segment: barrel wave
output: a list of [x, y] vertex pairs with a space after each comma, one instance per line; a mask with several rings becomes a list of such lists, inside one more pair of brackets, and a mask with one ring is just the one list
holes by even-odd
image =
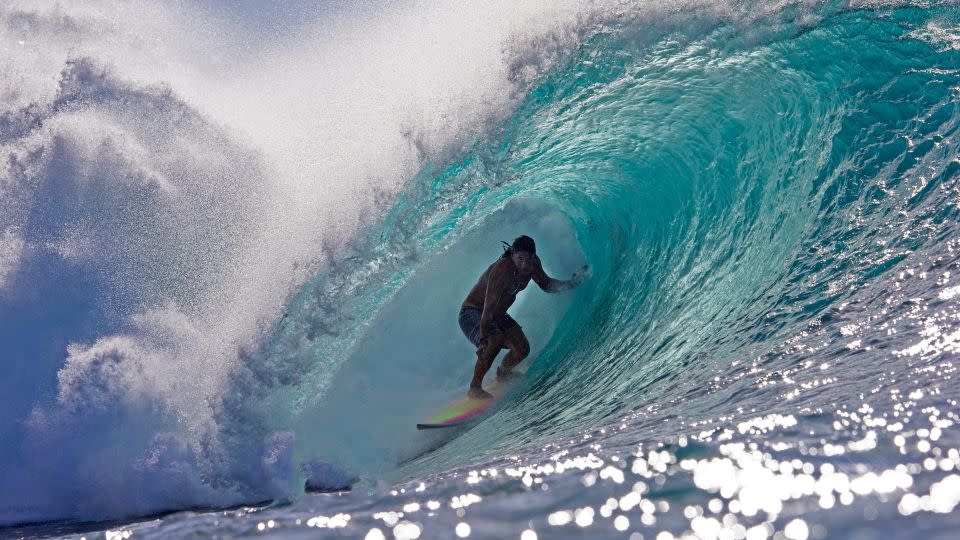
[[[509, 49], [509, 95], [482, 122], [440, 145], [422, 125], [401, 134], [419, 160], [412, 176], [360, 203], [362, 225], [285, 288], [281, 308], [262, 316], [228, 366], [201, 441], [179, 446], [197, 494], [181, 505], [164, 493], [143, 508], [161, 510], [273, 500], [291, 503], [190, 522], [197, 532], [239, 534], [275, 529], [292, 535], [304, 525], [347, 536], [448, 537], [465, 531], [481, 537], [607, 537], [792, 538], [910, 536], [919, 528], [932, 537], [950, 537], [960, 499], [960, 392], [954, 379], [960, 336], [960, 11], [954, 3], [792, 3], [732, 5], [694, 2], [677, 9], [657, 4], [592, 6], [562, 31]], [[532, 235], [547, 273], [562, 280], [587, 263], [590, 277], [577, 289], [551, 295], [530, 285], [511, 310], [531, 342], [528, 373], [494, 414], [464, 428], [421, 432], [414, 425], [466, 390], [476, 357], [456, 323], [460, 303], [483, 269], [500, 255], [500, 240]], [[301, 495], [305, 480], [322, 489], [354, 489], [347, 496]], [[138, 513], [113, 503], [97, 507], [96, 519]], [[158, 530], [130, 524], [133, 533], [163, 535], [165, 522]]]
[[[779, 12], [744, 25], [683, 21], [688, 27], [658, 35], [639, 22], [612, 24], [586, 40], [566, 66], [548, 75], [495, 136], [446, 169], [425, 171], [361, 248], [380, 256], [358, 261], [355, 281], [319, 280], [296, 306], [316, 317], [318, 299], [357, 290], [349, 326], [376, 312], [371, 329], [355, 330], [362, 345], [348, 353], [334, 395], [329, 429], [346, 420], [384, 437], [384, 452], [404, 435], [376, 419], [387, 409], [385, 424], [407, 423], [463, 387], [473, 363], [472, 351], [455, 326], [456, 308], [476, 276], [499, 253], [498, 241], [526, 232], [537, 238], [547, 270], [562, 278], [584, 260], [592, 265], [592, 279], [565, 299], [544, 298], [536, 289], [524, 293], [514, 312], [534, 344], [530, 388], [506, 410], [426, 460], [444, 467], [597, 426], [641, 410], [683, 425], [683, 418], [716, 417], [747, 410], [765, 415], [808, 401], [820, 408], [825, 402], [817, 387], [808, 396], [784, 375], [795, 371], [815, 378], [820, 365], [839, 361], [845, 377], [886, 364], [901, 338], [882, 337], [872, 346], [843, 337], [859, 319], [904, 317], [910, 302], [893, 310], [887, 304], [913, 288], [936, 296], [935, 275], [955, 246], [957, 206], [957, 49], [945, 32], [956, 10], [906, 8], [817, 13]], [[824, 341], [804, 352], [793, 341]], [[399, 402], [414, 414], [394, 413], [390, 404]], [[861, 391], [850, 389], [841, 394], [854, 401]], [[289, 324], [302, 332], [303, 320]], [[325, 286], [337, 292], [318, 296]]]
[[[897, 424], [907, 395], [931, 399], [909, 402], [938, 423], [957, 392], [943, 376], [952, 370], [956, 333], [951, 272], [957, 263], [958, 89], [957, 9], [906, 7], [888, 9], [790, 10], [758, 15], [742, 25], [664, 16], [651, 31], [649, 19], [610, 22], [578, 47], [567, 64], [546, 76], [496, 134], [448, 167], [425, 170], [371, 235], [353, 280], [336, 286], [326, 278], [306, 290], [356, 290], [358, 301], [345, 310], [370, 325], [347, 335], [360, 337], [336, 376], [319, 384], [326, 396], [305, 407], [298, 435], [319, 427], [325, 440], [302, 439], [312, 451], [350, 469], [412, 479], [477, 463], [511, 464], [515, 453], [551, 454], [556, 471], [564, 453], [643, 440], [653, 449], [668, 443], [675, 468], [692, 444], [685, 432], [745, 469], [751, 453], [727, 449], [722, 442], [744, 440], [755, 449], [787, 449], [787, 457], [857, 454], [850, 473], [873, 459], [895, 470], [923, 470], [893, 456], [909, 452]], [[455, 327], [456, 308], [478, 272], [498, 254], [498, 240], [531, 233], [549, 272], [563, 279], [583, 261], [592, 265], [592, 279], [563, 299], [528, 290], [512, 312], [530, 336], [532, 365], [522, 392], [497, 414], [466, 432], [442, 436], [411, 435], [409, 427], [437, 403], [464, 390], [474, 357]], [[766, 507], [768, 521], [808, 527], [777, 516], [785, 504], [748, 481], [731, 478], [752, 520]], [[823, 512], [848, 496], [817, 485], [804, 507]], [[701, 471], [678, 489], [721, 490]], [[839, 515], [824, 520], [816, 534], [846, 530], [851, 524]], [[917, 477], [915, 490], [933, 493], [940, 478]], [[664, 516], [676, 531], [703, 525], [703, 515], [688, 523]], [[923, 507], [909, 496], [899, 507], [901, 518]], [[869, 520], [877, 514], [872, 498], [861, 503]], [[830, 459], [814, 458], [820, 471], [835, 471]], [[886, 486], [861, 491], [888, 494]], [[491, 509], [480, 520], [499, 519]]]

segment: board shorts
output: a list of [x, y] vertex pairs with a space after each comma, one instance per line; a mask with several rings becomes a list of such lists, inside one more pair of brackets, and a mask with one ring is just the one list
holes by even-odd
[[[483, 311], [478, 308], [470, 306], [462, 306], [459, 315], [459, 325], [464, 334], [467, 338], [474, 346], [479, 347], [480, 341], [480, 323]], [[492, 321], [490, 327], [490, 335], [494, 335], [504, 333], [507, 329], [515, 327], [520, 328], [520, 325], [509, 315], [506, 313], [500, 316], [495, 316]]]

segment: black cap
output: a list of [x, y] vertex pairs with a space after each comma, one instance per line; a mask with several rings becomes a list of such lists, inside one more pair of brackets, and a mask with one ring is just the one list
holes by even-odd
[[525, 251], [535, 255], [536, 253], [536, 248], [534, 240], [530, 237], [525, 235], [521, 235], [514, 240], [511, 246], [511, 250], [515, 252]]

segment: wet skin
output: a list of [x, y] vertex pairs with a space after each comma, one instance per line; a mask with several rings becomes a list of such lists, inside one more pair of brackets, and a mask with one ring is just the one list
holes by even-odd
[[563, 281], [549, 277], [543, 270], [539, 257], [526, 251], [516, 251], [508, 257], [500, 258], [486, 269], [463, 302], [463, 306], [473, 307], [481, 310], [481, 340], [476, 350], [477, 360], [468, 395], [475, 398], [488, 398], [492, 396], [482, 389], [482, 380], [502, 348], [509, 350], [497, 371], [497, 380], [506, 380], [512, 376], [512, 369], [529, 354], [530, 346], [521, 328], [513, 327], [501, 332], [491, 326], [492, 321], [505, 313], [514, 302], [518, 293], [525, 289], [531, 279], [545, 292], [559, 292], [575, 287], [580, 281], [575, 273], [571, 280]]

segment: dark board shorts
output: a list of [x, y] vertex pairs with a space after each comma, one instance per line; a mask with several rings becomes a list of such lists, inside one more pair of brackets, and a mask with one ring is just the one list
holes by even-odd
[[[462, 306], [459, 315], [459, 325], [464, 334], [474, 346], [479, 346], [480, 340], [480, 323], [482, 315], [482, 311], [476, 307], [468, 306]], [[501, 334], [509, 328], [521, 326], [508, 314], [504, 314], [494, 318], [491, 325], [491, 334]]]

